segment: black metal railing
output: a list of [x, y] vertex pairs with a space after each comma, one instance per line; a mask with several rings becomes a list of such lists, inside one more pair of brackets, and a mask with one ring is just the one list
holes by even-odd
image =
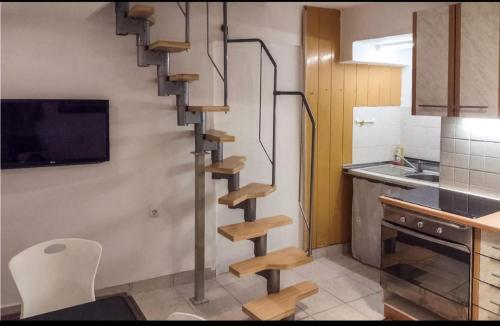
[[185, 2], [185, 7], [183, 8], [179, 1], [177, 4], [180, 10], [181, 11], [185, 18], [185, 42], [188, 43], [189, 43], [190, 38], [189, 35], [189, 16], [190, 18], [189, 9], [189, 2]]
[[[244, 38], [230, 39], [228, 34], [227, 19], [227, 3], [223, 1], [223, 22], [222, 29], [224, 41], [224, 66], [223, 77], [218, 69], [212, 59], [211, 59], [219, 74], [224, 83], [224, 102], [227, 106], [228, 85], [227, 72], [227, 62], [228, 56], [227, 43], [258, 43], [261, 48], [260, 84], [259, 117], [259, 141], [263, 149], [272, 165], [272, 180], [271, 184], [274, 186], [276, 182], [276, 112], [277, 96], [299, 96], [302, 101], [302, 109], [301, 116], [304, 117], [304, 107], [311, 125], [311, 131], [310, 170], [309, 181], [310, 185], [309, 194], [309, 201], [308, 222], [302, 204], [302, 165], [302, 153], [303, 135], [302, 131], [303, 123], [301, 118], [301, 147], [299, 185], [299, 204], [302, 216], [308, 231], [308, 246], [307, 251], [309, 256], [312, 255], [312, 223], [314, 195], [315, 158], [316, 136], [316, 121], [303, 92], [297, 91], [277, 91], [277, 63], [264, 42], [258, 38]], [[273, 67], [273, 106], [272, 129], [272, 158], [271, 158], [261, 140], [261, 116], [262, 72], [262, 49], [267, 56]], [[207, 5], [207, 53], [208, 51], [208, 3]]]
[[[269, 160], [272, 166], [272, 178], [271, 183], [274, 187], [276, 179], [276, 96], [279, 94], [276, 94], [277, 88], [277, 66], [276, 62], [265, 44], [261, 39], [253, 38], [247, 39], [227, 39], [227, 43], [259, 43], [262, 51], [262, 48], [273, 66], [273, 105], [272, 124], [273, 128], [272, 143], [272, 149], [271, 158], [264, 146], [261, 139], [262, 120], [261, 119], [261, 102], [260, 100], [259, 117], [259, 142], [262, 148]], [[260, 90], [262, 87], [262, 65], [259, 73], [261, 73], [260, 80]]]

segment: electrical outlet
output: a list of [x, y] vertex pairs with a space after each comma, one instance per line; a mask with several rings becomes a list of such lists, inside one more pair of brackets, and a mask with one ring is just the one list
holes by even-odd
[[159, 209], [155, 207], [151, 207], [149, 210], [149, 213], [150, 217], [158, 217], [159, 215]]

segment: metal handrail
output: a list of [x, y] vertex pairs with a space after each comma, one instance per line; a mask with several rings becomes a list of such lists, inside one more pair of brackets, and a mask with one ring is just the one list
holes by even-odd
[[[313, 112], [311, 110], [308, 102], [303, 92], [295, 91], [276, 91], [275, 94], [278, 95], [283, 95], [300, 96], [302, 101], [302, 108], [305, 106], [307, 114], [311, 123], [312, 128], [311, 151], [310, 153], [311, 157], [311, 163], [309, 181], [310, 181], [309, 198], [309, 224], [305, 220], [305, 215], [300, 198], [301, 186], [301, 176], [299, 176], [299, 205], [301, 212], [303, 218], [305, 223], [308, 230], [308, 237], [309, 242], [308, 247], [308, 255], [311, 256], [312, 254], [312, 219], [314, 196], [314, 187], [315, 165], [316, 131], [317, 127]], [[300, 173], [301, 175], [302, 168], [298, 168], [300, 169]], [[301, 141], [303, 136], [301, 132]]]
[[274, 187], [276, 176], [276, 149], [276, 108], [277, 74], [277, 64], [266, 45], [261, 39], [255, 38], [249, 38], [247, 39], [228, 39], [227, 42], [230, 43], [259, 43], [261, 47], [261, 52], [263, 48], [267, 56], [273, 66], [274, 81], [273, 84], [273, 137], [272, 158], [270, 157], [261, 140], [261, 120], [259, 116], [259, 142], [264, 152], [268, 158], [272, 166], [272, 181], [271, 183]]
[[[217, 65], [214, 60], [210, 53], [209, 48], [210, 41], [209, 32], [209, 2], [206, 2], [206, 34], [207, 32], [206, 39], [207, 40], [206, 47], [207, 55], [209, 58], [213, 66], [216, 70], [219, 76], [224, 83], [224, 81], [225, 79], [217, 66]], [[227, 105], [227, 103], [226, 103], [223, 105]]]
[[[227, 20], [227, 3], [223, 2], [223, 24], [222, 29], [224, 36], [224, 97], [225, 105], [227, 105], [228, 84], [227, 73], [227, 43], [259, 43], [261, 47], [261, 53], [263, 48], [273, 67], [274, 71], [273, 82], [273, 134], [272, 169], [272, 185], [275, 186], [276, 164], [276, 97], [281, 95], [286, 96], [300, 96], [302, 101], [302, 109], [305, 108], [312, 127], [311, 152], [311, 159], [309, 199], [309, 222], [305, 221], [305, 215], [300, 198], [301, 190], [301, 170], [299, 178], [299, 205], [303, 219], [308, 230], [309, 241], [307, 252], [310, 257], [312, 254], [312, 218], [314, 198], [315, 155], [316, 139], [316, 131], [317, 127], [315, 117], [303, 92], [297, 91], [277, 91], [277, 63], [264, 42], [258, 38], [249, 38], [229, 39], [228, 35]], [[261, 144], [267, 156], [266, 148]], [[301, 131], [301, 141], [303, 136]], [[260, 140], [260, 130], [259, 132], [259, 142]], [[260, 118], [259, 120], [259, 129], [260, 127]]]
[[185, 18], [185, 42], [188, 43], [189, 43], [190, 38], [189, 37], [189, 15], [190, 17], [189, 10], [189, 2], [186, 1], [185, 4], [185, 9], [183, 9], [180, 3], [181, 2], [177, 2], [178, 7]]

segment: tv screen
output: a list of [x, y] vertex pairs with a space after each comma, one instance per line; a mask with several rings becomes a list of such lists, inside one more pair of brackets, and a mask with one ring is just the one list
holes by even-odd
[[1, 99], [1, 169], [55, 165], [95, 163], [109, 160], [109, 100], [29, 100]]

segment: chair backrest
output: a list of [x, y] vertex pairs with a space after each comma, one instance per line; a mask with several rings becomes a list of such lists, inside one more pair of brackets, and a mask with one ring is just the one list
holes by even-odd
[[207, 320], [199, 316], [192, 314], [179, 312], [175, 312], [171, 314], [170, 314], [167, 319], [168, 320], [174, 321], [175, 320], [185, 320], [199, 321], [203, 321]]
[[88, 302], [95, 301], [94, 282], [102, 250], [102, 246], [97, 242], [83, 239], [71, 238], [55, 239], [40, 243], [24, 250], [12, 258], [9, 263], [9, 267], [22, 299], [22, 307], [21, 318], [32, 316]]

